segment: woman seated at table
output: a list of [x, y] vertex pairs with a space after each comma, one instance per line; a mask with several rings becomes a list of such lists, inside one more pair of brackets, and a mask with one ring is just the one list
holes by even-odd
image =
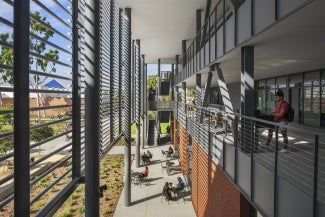
[[185, 184], [183, 180], [182, 181], [181, 177], [177, 177], [178, 181], [178, 182], [175, 188], [174, 189], [175, 191], [182, 190], [185, 188]]
[[173, 199], [172, 198], [171, 192], [172, 188], [171, 190], [170, 186], [168, 182], [165, 182], [165, 185], [163, 187], [163, 192], [168, 199], [169, 200]]
[[148, 175], [148, 167], [146, 166], [144, 171], [139, 174], [139, 178], [147, 177]]
[[174, 152], [173, 148], [170, 146], [169, 147], [167, 153], [168, 156], [171, 156]]

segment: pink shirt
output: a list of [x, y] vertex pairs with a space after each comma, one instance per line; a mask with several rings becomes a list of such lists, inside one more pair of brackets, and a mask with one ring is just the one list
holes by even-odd
[[287, 102], [283, 100], [280, 100], [282, 101], [276, 103], [275, 110], [276, 113], [279, 114], [281, 110], [285, 110], [286, 111], [284, 115], [282, 116], [284, 117], [275, 117], [275, 122], [285, 122], [287, 121], [286, 114], [289, 108], [289, 106]]

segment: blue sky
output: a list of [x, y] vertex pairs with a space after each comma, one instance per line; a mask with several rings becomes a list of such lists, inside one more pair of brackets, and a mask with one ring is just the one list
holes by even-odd
[[[36, 11], [40, 12], [41, 16], [46, 17], [46, 21], [50, 22], [51, 26], [59, 31], [64, 35], [71, 39], [71, 30], [63, 24], [50, 14], [36, 4], [32, 0], [30, 8], [32, 12]], [[69, 25], [71, 25], [71, 15], [68, 14], [62, 11], [53, 0], [39, 0], [43, 4], [57, 15]], [[13, 8], [9, 5], [3, 1], [0, 1], [0, 16], [12, 22], [13, 22]], [[58, 34], [54, 33], [56, 34], [48, 40], [50, 41], [70, 51], [71, 51], [71, 42]], [[56, 68], [57, 70], [55, 74], [60, 75], [67, 77], [71, 77], [70, 71], [72, 71], [70, 67], [61, 66], [60, 64], [56, 64]], [[63, 62], [67, 64], [71, 64], [71, 55], [66, 53], [62, 51], [59, 51], [59, 61]], [[158, 70], [158, 64], [147, 64], [147, 75], [157, 74]], [[0, 23], [0, 33], [7, 33], [12, 34], [12, 28]], [[70, 2], [66, 0], [58, 0], [64, 7], [70, 11]], [[171, 64], [161, 64], [161, 71], [171, 71]], [[60, 83], [67, 87], [69, 86], [70, 82], [65, 80], [57, 79]], [[43, 82], [45, 83], [53, 79], [49, 77]], [[47, 46], [47, 49], [54, 49], [50, 46]], [[34, 64], [30, 69], [36, 69]]]
[[[158, 74], [158, 64], [147, 64], [147, 73], [148, 77], [149, 75]], [[161, 71], [171, 71], [171, 64], [161, 64]]]

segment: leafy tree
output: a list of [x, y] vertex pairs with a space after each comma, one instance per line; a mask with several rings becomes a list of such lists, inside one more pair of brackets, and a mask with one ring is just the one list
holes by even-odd
[[46, 126], [40, 128], [34, 129], [30, 132], [30, 138], [32, 141], [39, 142], [45, 139], [54, 135], [54, 131], [52, 127]]
[[[51, 37], [53, 37], [54, 33], [53, 31], [43, 24], [44, 23], [51, 27], [50, 22], [46, 21], [46, 17], [42, 17], [39, 12], [34, 12], [30, 15], [34, 18], [30, 20], [30, 24], [31, 32], [41, 38], [43, 39], [41, 40], [31, 35], [30, 46], [30, 51], [39, 54], [30, 58], [30, 63], [31, 65], [35, 64], [37, 72], [40, 68], [43, 72], [48, 73], [56, 72], [55, 62], [51, 62], [47, 59], [58, 60], [59, 58], [59, 54], [58, 50], [54, 49], [55, 50], [49, 49], [47, 51], [46, 43], [43, 41], [47, 41]], [[30, 82], [34, 89], [39, 89], [40, 85], [46, 81], [47, 75], [41, 80], [38, 74], [34, 74], [33, 78], [33, 82]], [[37, 93], [37, 106], [40, 107], [40, 102], [41, 100], [40, 93]], [[38, 110], [38, 119], [40, 116], [40, 110]], [[40, 58], [39, 55], [46, 57], [47, 58]], [[39, 19], [42, 23], [38, 21]], [[45, 117], [45, 110], [44, 115]]]
[[[31, 35], [30, 40], [30, 52], [38, 55], [31, 55], [30, 60], [30, 65], [36, 67], [36, 71], [40, 70], [46, 73], [55, 73], [56, 69], [55, 62], [49, 60], [59, 60], [59, 51], [55, 49], [48, 49], [45, 42], [51, 37], [53, 37], [54, 33], [48, 26], [51, 26], [47, 20], [46, 22], [46, 17], [42, 17], [39, 12], [32, 12], [31, 15], [33, 19], [31, 19], [30, 24]], [[13, 52], [12, 48], [2, 46], [0, 54], [0, 63], [9, 66], [13, 66]], [[1, 83], [6, 83], [13, 84], [13, 74], [11, 69], [0, 69], [0, 74], [2, 79]], [[39, 75], [35, 74], [30, 82], [34, 89], [39, 89], [40, 85], [47, 79], [47, 75], [41, 79]], [[9, 44], [13, 44], [12, 38], [10, 38], [8, 33], [0, 34], [0, 39], [1, 41]], [[40, 107], [40, 95], [41, 94], [37, 93], [37, 106]], [[40, 111], [38, 111], [38, 119], [40, 116]], [[46, 58], [41, 58], [40, 56], [44, 56]], [[0, 103], [2, 103], [2, 99], [0, 98]], [[42, 24], [45, 23], [46, 25]]]
[[147, 86], [148, 90], [149, 88], [153, 88], [156, 89], [158, 85], [158, 75], [149, 75], [147, 81]]
[[[12, 48], [8, 47], [2, 46], [0, 54], [0, 64], [6, 65], [9, 66], [13, 66], [13, 52]], [[4, 83], [7, 83], [12, 84], [13, 82], [12, 69], [10, 69], [0, 68], [0, 73], [1, 77], [0, 81], [0, 85]], [[10, 42], [9, 38], [9, 34], [7, 33], [1, 33], [0, 36], [0, 41], [5, 42], [6, 42], [12, 45], [13, 44], [12, 39]], [[0, 106], [3, 106], [2, 99], [2, 95], [0, 90]]]

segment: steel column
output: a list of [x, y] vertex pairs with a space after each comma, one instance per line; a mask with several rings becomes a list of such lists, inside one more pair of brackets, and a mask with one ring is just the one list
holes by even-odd
[[157, 63], [158, 71], [158, 89], [156, 91], [157, 99], [159, 100], [160, 93], [161, 83], [161, 61], [159, 57], [158, 59], [158, 65]]
[[100, 26], [100, 1], [96, 1], [86, 0], [87, 7], [85, 9], [85, 13], [87, 18], [85, 22], [85, 28], [89, 31], [86, 31], [85, 38], [86, 47], [85, 54], [86, 57], [85, 62], [85, 72], [86, 70], [85, 80], [85, 152], [85, 217], [96, 217], [100, 215], [99, 212], [99, 148], [100, 144], [99, 137], [100, 133], [99, 128], [100, 123], [99, 120], [100, 88], [100, 51]]
[[[254, 47], [252, 46], [245, 46], [241, 48], [241, 111], [241, 115], [252, 117], [254, 116]], [[249, 152], [252, 147], [252, 143], [243, 136], [242, 141], [242, 147], [245, 151]], [[252, 127], [254, 126], [243, 126], [242, 128], [242, 132], [252, 132]]]
[[243, 46], [241, 50], [241, 114], [245, 116], [250, 116], [250, 117], [254, 116], [254, 47], [252, 46]]
[[197, 106], [201, 107], [202, 105], [202, 97], [201, 93], [202, 95], [201, 79], [201, 74], [196, 74], [196, 93], [195, 102], [196, 106]]
[[[182, 82], [182, 95], [181, 95], [183, 106], [186, 104], [186, 82]], [[184, 106], [184, 110], [185, 112], [185, 108]]]
[[124, 147], [124, 202], [126, 207], [131, 206], [131, 178], [130, 174], [131, 170], [131, 91], [130, 87], [131, 79], [131, 51], [130, 53], [131, 45], [131, 8], [125, 8], [125, 17], [126, 23], [125, 27], [128, 34], [125, 35], [126, 41], [125, 55], [126, 59], [125, 68], [125, 96], [125, 119], [124, 136], [125, 140]]
[[196, 12], [196, 33], [197, 37], [196, 42], [196, 51], [199, 51], [201, 40], [201, 32], [200, 34], [201, 26], [201, 11], [202, 11], [201, 9], [197, 9]]
[[137, 47], [138, 51], [136, 57], [134, 58], [137, 58], [139, 63], [138, 68], [136, 69], [138, 72], [138, 78], [136, 79], [138, 82], [138, 89], [136, 90], [138, 94], [135, 95], [139, 98], [138, 99], [134, 99], [138, 101], [136, 112], [138, 112], [138, 114], [136, 114], [136, 154], [136, 167], [139, 168], [140, 166], [140, 114], [141, 94], [141, 87], [140, 83], [141, 77], [141, 66], [140, 45], [140, 40], [136, 40]]
[[[183, 56], [182, 61], [183, 59], [182, 64], [182, 68], [185, 68], [187, 63], [186, 54], [186, 48], [187, 50], [186, 45], [186, 40], [182, 40], [182, 58]], [[181, 72], [184, 73], [184, 72], [185, 71]]]
[[73, 128], [72, 137], [72, 163], [73, 161], [72, 170], [72, 177], [75, 178], [81, 176], [81, 121], [81, 77], [80, 73], [81, 69], [80, 63], [81, 59], [81, 53], [78, 51], [81, 46], [79, 35], [81, 35], [81, 32], [78, 27], [79, 9], [78, 1], [72, 1], [73, 13], [72, 17], [73, 19], [73, 41], [72, 39], [73, 47], [73, 61], [72, 70], [73, 74], [72, 85], [73, 86], [72, 93], [73, 97], [72, 98], [72, 130]]
[[176, 55], [175, 58], [176, 64], [175, 71], [176, 71], [175, 75], [178, 75], [179, 69], [179, 55]]
[[175, 100], [174, 95], [174, 81], [175, 75], [174, 77], [175, 73], [175, 68], [174, 70], [175, 65], [173, 63], [172, 65], [172, 72], [170, 78], [170, 80], [172, 84], [171, 85], [171, 100], [174, 101]]
[[143, 81], [142, 91], [143, 97], [143, 119], [142, 128], [143, 126], [142, 135], [142, 148], [144, 148], [146, 143], [147, 133], [147, 76], [145, 60], [145, 56], [143, 55], [142, 54], [143, 64], [143, 77], [142, 81]]
[[20, 217], [29, 216], [30, 212], [30, 187], [29, 183], [30, 179], [29, 162], [30, 153], [29, 146], [30, 143], [29, 138], [29, 24], [30, 20], [29, 16], [30, 10], [30, 1], [26, 0], [27, 1], [14, 1], [14, 25], [13, 29], [14, 33], [14, 63], [13, 67], [14, 87], [14, 163], [14, 210], [15, 216]]

